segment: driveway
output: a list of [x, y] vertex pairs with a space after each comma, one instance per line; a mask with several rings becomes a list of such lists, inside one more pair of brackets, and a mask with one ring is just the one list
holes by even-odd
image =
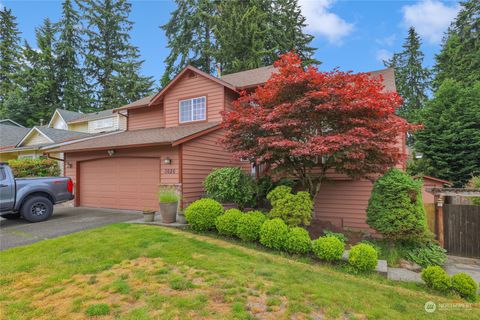
[[89, 208], [56, 206], [52, 217], [47, 221], [36, 223], [29, 223], [23, 219], [9, 220], [1, 219], [0, 224], [0, 250], [3, 250], [40, 241], [46, 239], [54, 238], [63, 235], [114, 223], [138, 219], [142, 217], [142, 212], [111, 209]]

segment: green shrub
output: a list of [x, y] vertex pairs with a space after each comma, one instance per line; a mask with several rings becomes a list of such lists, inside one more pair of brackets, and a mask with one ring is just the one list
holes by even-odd
[[239, 219], [237, 223], [236, 236], [245, 241], [258, 241], [260, 237], [260, 231], [263, 224], [268, 218], [262, 212], [258, 211], [251, 211], [242, 215]]
[[406, 173], [394, 168], [392, 168], [376, 181], [367, 207], [367, 222], [369, 226], [383, 234], [386, 239], [393, 240], [412, 240], [424, 238], [428, 234], [426, 221], [421, 192], [422, 182], [414, 179]]
[[301, 254], [309, 253], [311, 250], [311, 240], [309, 235], [307, 231], [300, 227], [294, 227], [289, 230], [285, 244], [285, 250], [290, 253]]
[[452, 276], [451, 281], [452, 289], [457, 293], [463, 298], [469, 301], [474, 302], [476, 301], [477, 295], [478, 285], [476, 281], [469, 275], [465, 273], [459, 273]]
[[99, 303], [101, 304], [93, 304], [88, 306], [85, 312], [87, 316], [93, 317], [96, 316], [102, 316], [106, 315], [110, 313], [110, 306], [104, 303]]
[[249, 175], [239, 167], [225, 167], [213, 171], [205, 178], [204, 185], [206, 191], [209, 196], [218, 201], [224, 203], [234, 203], [242, 208], [247, 205], [252, 204], [255, 198], [256, 190], [256, 186], [251, 176]]
[[449, 290], [451, 286], [451, 280], [447, 273], [439, 266], [432, 266], [425, 268], [422, 272], [421, 277], [425, 282], [428, 287], [441, 291], [445, 292]]
[[273, 219], [265, 221], [262, 226], [260, 232], [260, 243], [269, 248], [277, 250], [280, 250], [284, 248], [284, 245], [288, 235], [288, 228], [284, 221], [278, 218]]
[[177, 191], [174, 187], [168, 186], [163, 186], [159, 189], [158, 194], [158, 199], [160, 203], [172, 203], [177, 202], [181, 199]]
[[257, 198], [257, 204], [264, 208], [267, 205], [266, 200], [268, 193], [274, 189], [279, 186], [288, 186], [293, 187], [295, 184], [293, 180], [285, 178], [281, 179], [277, 181], [272, 180], [270, 176], [265, 175], [256, 180]]
[[360, 243], [352, 247], [349, 252], [349, 256], [348, 260], [349, 264], [353, 267], [358, 271], [363, 272], [372, 271], [376, 268], [378, 261], [378, 254], [376, 249], [372, 246], [364, 243]]
[[[480, 189], [480, 176], [473, 176], [468, 182], [466, 186], [466, 188], [475, 188]], [[469, 197], [468, 199], [472, 201], [472, 204], [476, 205], [480, 205], [480, 197]]]
[[16, 178], [29, 177], [35, 177], [58, 176], [60, 175], [60, 168], [57, 161], [52, 159], [42, 159], [23, 159], [9, 160], [8, 163], [12, 170], [14, 175]]
[[326, 261], [333, 261], [341, 259], [342, 255], [344, 251], [344, 243], [336, 237], [330, 236], [320, 237], [312, 242], [312, 249], [315, 255], [319, 258]]
[[269, 213], [269, 218], [281, 218], [288, 226], [292, 227], [302, 225], [308, 225], [310, 224], [313, 208], [313, 202], [308, 192], [301, 191], [296, 194], [291, 194], [291, 187], [285, 186], [279, 186], [268, 193], [267, 198], [270, 201], [272, 208]]
[[238, 222], [243, 214], [241, 210], [235, 209], [226, 210], [224, 214], [219, 216], [216, 218], [215, 225], [219, 233], [226, 236], [235, 236], [236, 234]]
[[405, 252], [405, 256], [407, 260], [412, 261], [423, 267], [433, 266], [437, 265], [440, 266], [444, 264], [446, 259], [446, 250], [442, 248], [437, 244], [433, 243], [428, 243], [424, 245], [419, 245], [412, 247], [408, 246], [404, 248]]
[[215, 222], [216, 218], [224, 213], [224, 209], [220, 203], [212, 199], [205, 198], [196, 201], [189, 205], [185, 211], [185, 216], [186, 220], [190, 225], [193, 230], [200, 231], [204, 231], [211, 230], [215, 229]]
[[328, 237], [332, 236], [337, 238], [343, 242], [345, 243], [349, 240], [348, 239], [343, 233], [338, 233], [328, 230], [324, 230], [323, 233]]

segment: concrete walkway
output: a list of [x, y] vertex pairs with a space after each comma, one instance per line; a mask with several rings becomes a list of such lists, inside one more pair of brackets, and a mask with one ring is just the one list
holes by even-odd
[[476, 282], [480, 282], [480, 259], [469, 258], [452, 256], [448, 256], [444, 268], [449, 275], [453, 275], [461, 272], [469, 274]]

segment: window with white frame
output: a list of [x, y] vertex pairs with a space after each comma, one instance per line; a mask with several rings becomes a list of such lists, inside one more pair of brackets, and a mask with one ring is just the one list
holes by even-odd
[[106, 128], [113, 127], [114, 123], [114, 119], [112, 118], [106, 118], [104, 119], [100, 119], [93, 122], [93, 125], [94, 129], [101, 129]]
[[180, 123], [196, 121], [206, 120], [206, 97], [200, 97], [196, 98], [181, 100], [179, 103], [179, 119]]

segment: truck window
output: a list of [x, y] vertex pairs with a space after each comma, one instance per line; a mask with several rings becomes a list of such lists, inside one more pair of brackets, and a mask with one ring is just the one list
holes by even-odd
[[5, 180], [6, 178], [5, 170], [2, 166], [0, 169], [0, 180]]

